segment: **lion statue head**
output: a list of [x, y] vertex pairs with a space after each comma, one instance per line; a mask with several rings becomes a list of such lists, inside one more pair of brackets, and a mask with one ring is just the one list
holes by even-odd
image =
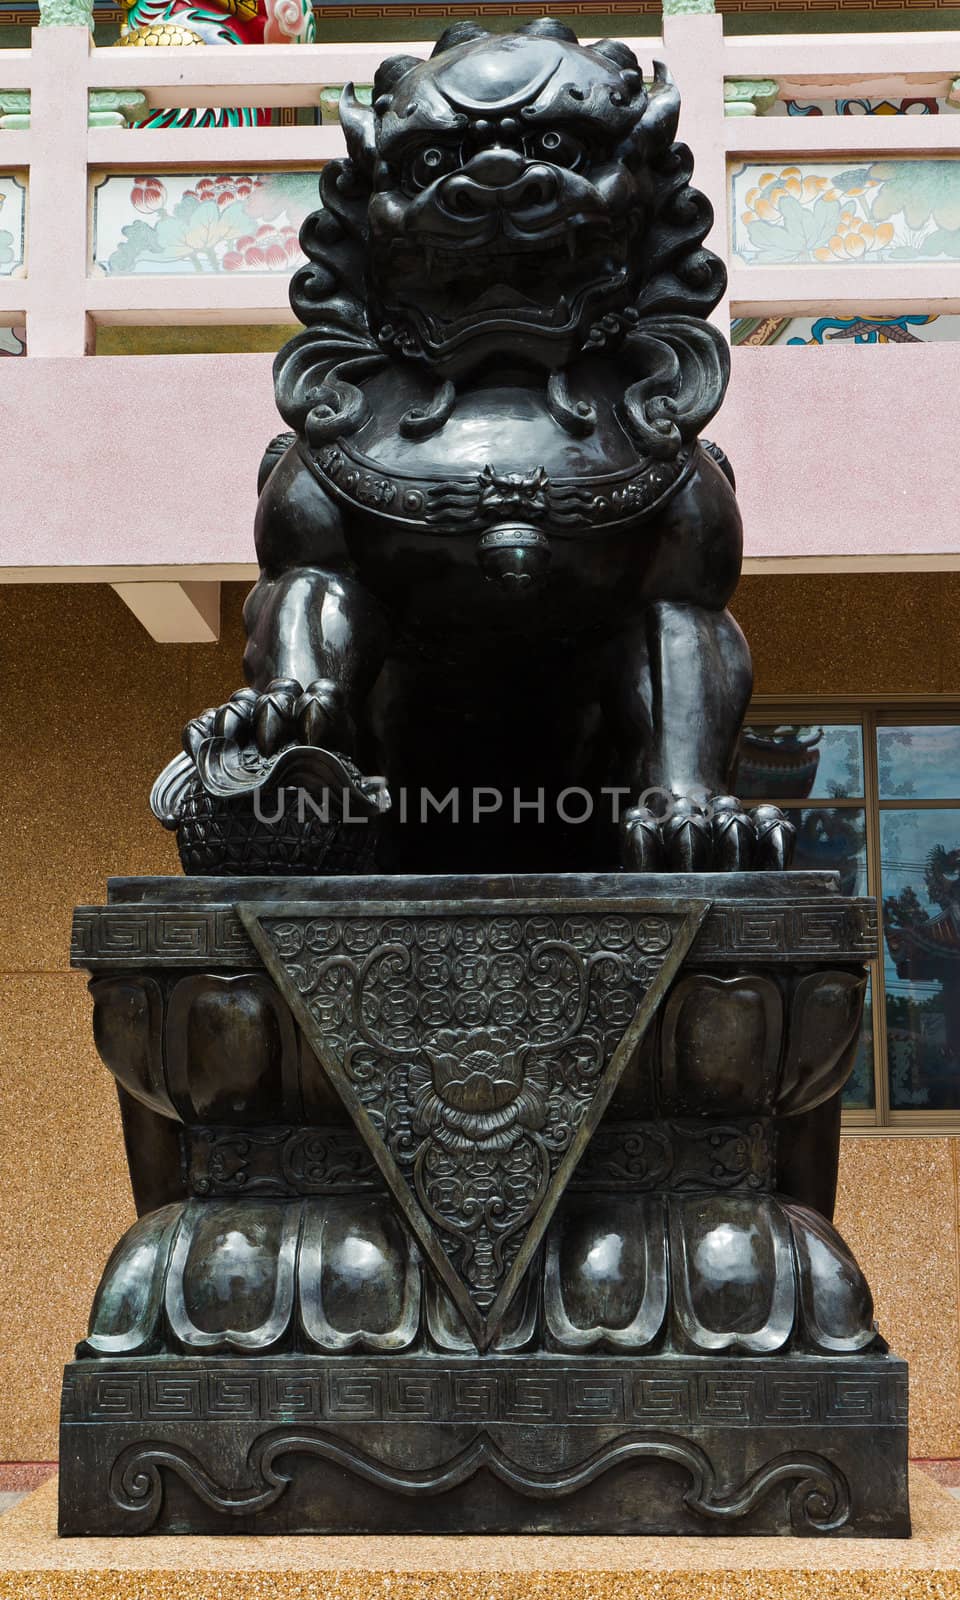
[[300, 239], [309, 261], [291, 281], [291, 305], [308, 330], [283, 349], [275, 367], [280, 412], [313, 443], [351, 431], [365, 414], [359, 380], [385, 360], [416, 364], [436, 381], [434, 399], [406, 418], [407, 432], [441, 427], [455, 401], [455, 386], [490, 367], [526, 368], [548, 386], [553, 411], [574, 433], [588, 425], [588, 405], [575, 399], [577, 363], [601, 353], [624, 360], [626, 412], [651, 454], [673, 454], [719, 405], [726, 379], [725, 341], [702, 320], [724, 291], [724, 265], [702, 245], [713, 218], [708, 201], [689, 184], [693, 161], [686, 146], [674, 142], [680, 99], [667, 70], [659, 62], [648, 85], [632, 50], [615, 40], [582, 46], [568, 26], [545, 18], [497, 36], [472, 23], [455, 24], [442, 35], [429, 60], [395, 55], [379, 67], [369, 108], [346, 86], [339, 107], [349, 156], [326, 165], [321, 180], [322, 208], [306, 220]]

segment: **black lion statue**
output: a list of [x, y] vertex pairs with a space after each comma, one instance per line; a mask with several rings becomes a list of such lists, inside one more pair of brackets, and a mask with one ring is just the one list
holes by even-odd
[[[741, 571], [741, 526], [729, 463], [698, 435], [722, 402], [730, 364], [725, 339], [705, 319], [723, 291], [724, 265], [703, 246], [712, 208], [691, 185], [691, 152], [675, 140], [680, 96], [662, 65], [649, 85], [623, 42], [580, 45], [571, 29], [545, 18], [500, 37], [463, 22], [444, 32], [429, 61], [395, 55], [378, 68], [371, 108], [346, 88], [340, 110], [349, 155], [324, 167], [320, 206], [301, 232], [308, 263], [293, 276], [290, 303], [305, 328], [275, 359], [277, 406], [295, 432], [277, 439], [264, 457], [256, 533], [261, 576], [246, 605], [248, 687], [187, 725], [184, 750], [154, 786], [153, 808], [179, 835], [187, 871], [410, 871], [723, 869], [785, 866], [792, 828], [771, 806], [747, 814], [726, 790], [753, 676], [747, 643], [726, 608]], [[337, 796], [334, 818], [302, 809], [304, 796]], [[280, 814], [297, 794], [300, 815]]]

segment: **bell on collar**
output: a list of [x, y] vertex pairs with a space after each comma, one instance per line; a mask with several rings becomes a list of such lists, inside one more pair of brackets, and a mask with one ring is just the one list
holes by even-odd
[[506, 591], [524, 595], [540, 587], [545, 581], [551, 558], [549, 541], [541, 531], [527, 524], [501, 524], [490, 529], [478, 539], [476, 550], [478, 562], [485, 577]]

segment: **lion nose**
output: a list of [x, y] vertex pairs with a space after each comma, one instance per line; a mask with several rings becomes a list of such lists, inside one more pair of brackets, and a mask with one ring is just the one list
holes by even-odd
[[528, 165], [523, 155], [508, 149], [495, 148], [476, 154], [460, 171], [446, 179], [443, 185], [443, 202], [446, 208], [464, 217], [489, 216], [495, 212], [520, 213], [550, 205], [557, 197], [557, 181], [555, 176], [545, 164]]
[[495, 147], [476, 153], [463, 169], [476, 183], [492, 188], [503, 187], [516, 181], [524, 171], [525, 161], [521, 154], [508, 148]]

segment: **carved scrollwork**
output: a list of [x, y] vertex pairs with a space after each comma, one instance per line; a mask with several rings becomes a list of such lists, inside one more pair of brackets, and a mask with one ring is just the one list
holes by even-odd
[[702, 1190], [745, 1188], [757, 1191], [772, 1188], [774, 1176], [775, 1139], [772, 1121], [768, 1117], [698, 1124], [694, 1119], [653, 1122], [603, 1123], [593, 1136], [571, 1181], [571, 1187], [593, 1191]]
[[191, 1128], [184, 1130], [188, 1184], [194, 1194], [216, 1196], [240, 1194], [315, 1195], [350, 1193], [365, 1189], [382, 1190], [383, 1183], [375, 1163], [360, 1137], [351, 1128], [325, 1127], [233, 1128], [223, 1126]]
[[248, 1455], [248, 1484], [230, 1489], [218, 1483], [193, 1453], [182, 1447], [150, 1443], [133, 1445], [119, 1455], [110, 1474], [110, 1496], [115, 1506], [136, 1518], [141, 1530], [150, 1527], [161, 1513], [165, 1473], [174, 1473], [206, 1505], [230, 1518], [246, 1518], [273, 1505], [287, 1491], [292, 1475], [278, 1466], [283, 1457], [314, 1456], [367, 1482], [403, 1496], [440, 1495], [467, 1483], [482, 1469], [516, 1492], [535, 1500], [548, 1501], [572, 1496], [613, 1469], [644, 1459], [676, 1463], [690, 1478], [681, 1499], [688, 1510], [712, 1523], [735, 1523], [775, 1490], [787, 1485], [792, 1528], [800, 1535], [838, 1532], [850, 1518], [850, 1493], [845, 1477], [827, 1458], [812, 1452], [788, 1452], [773, 1458], [730, 1490], [722, 1488], [709, 1454], [696, 1443], [668, 1433], [624, 1436], [606, 1444], [575, 1464], [538, 1470], [515, 1461], [483, 1430], [465, 1447], [438, 1464], [419, 1469], [403, 1469], [383, 1461], [330, 1432], [302, 1429], [278, 1429], [262, 1436]]
[[643, 451], [657, 459], [670, 460], [677, 456], [683, 444], [695, 438], [718, 409], [729, 375], [729, 352], [722, 334], [711, 325], [688, 316], [648, 318], [626, 340], [625, 355], [644, 375], [628, 386], [624, 399], [625, 416]]

